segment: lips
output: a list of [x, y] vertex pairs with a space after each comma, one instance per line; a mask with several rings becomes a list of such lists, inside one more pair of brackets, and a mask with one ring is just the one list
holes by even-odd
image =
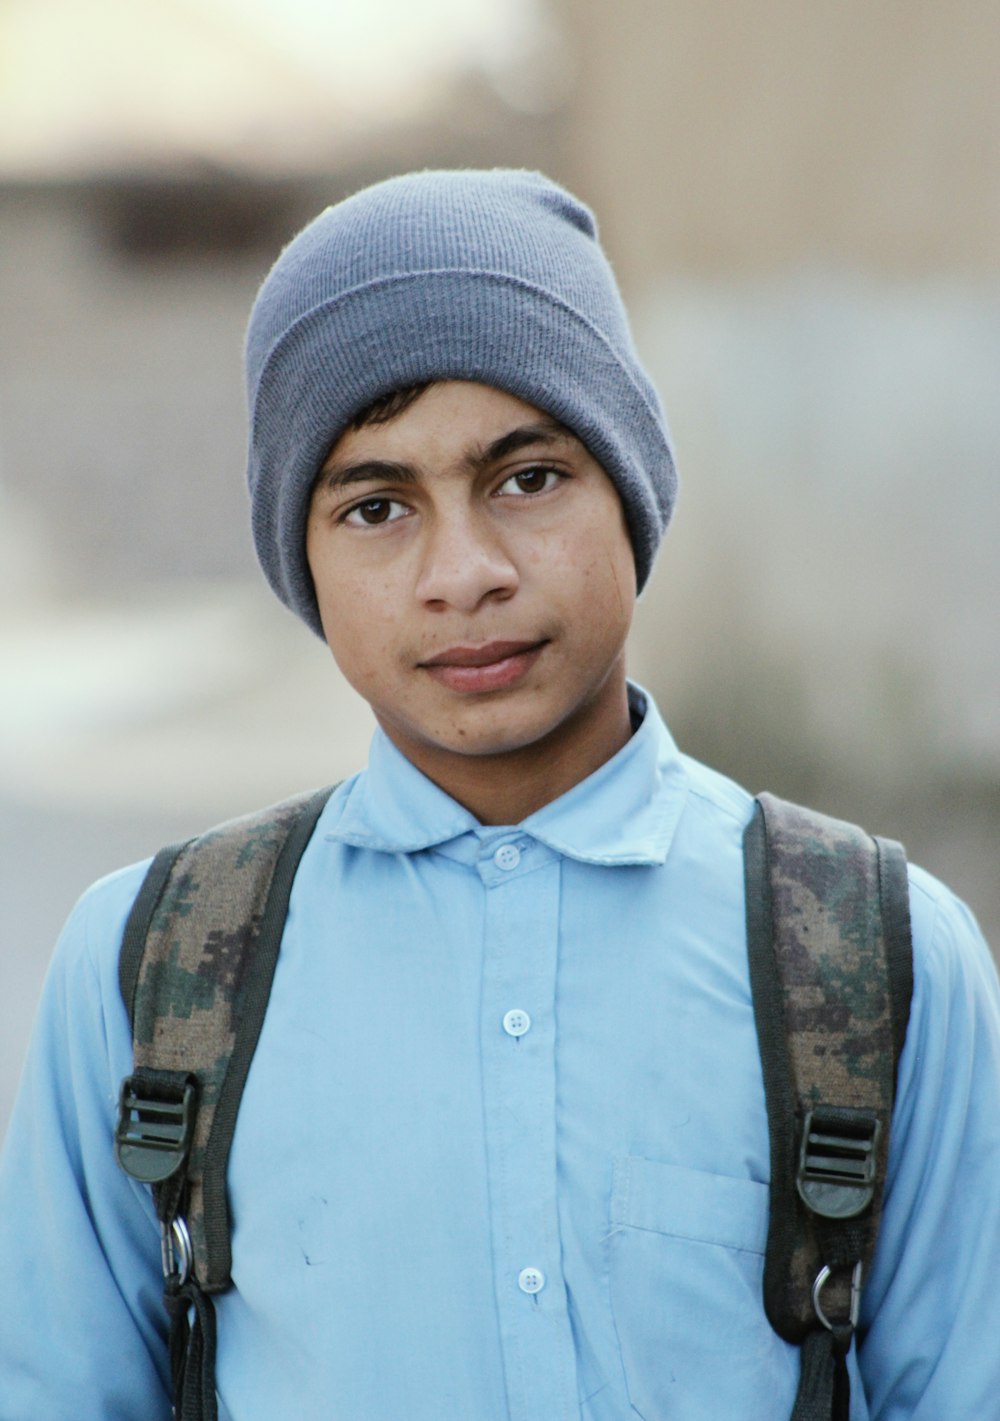
[[495, 641], [476, 646], [458, 646], [448, 649], [421, 663], [424, 667], [444, 666], [467, 667], [484, 667], [540, 647], [543, 642], [513, 641]]
[[435, 681], [451, 690], [468, 694], [507, 689], [517, 683], [533, 666], [547, 645], [547, 641], [497, 641], [476, 645], [461, 645], [449, 648], [419, 664]]

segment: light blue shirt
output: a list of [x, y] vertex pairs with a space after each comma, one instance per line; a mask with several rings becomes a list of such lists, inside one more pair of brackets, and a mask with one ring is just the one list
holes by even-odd
[[[760, 1303], [768, 1205], [768, 1132], [746, 964], [741, 838], [752, 800], [733, 784], [678, 753], [653, 706], [614, 760], [515, 828], [482, 827], [376, 734], [369, 767], [332, 796], [299, 867], [267, 1017], [244, 1095], [230, 1166], [235, 1288], [218, 1300], [220, 1412], [232, 1421], [627, 1421], [780, 1421], [792, 1411], [799, 1355], [772, 1332]], [[170, 1416], [157, 1228], [149, 1196], [115, 1166], [110, 1140], [120, 1079], [130, 1071], [130, 1036], [115, 977], [122, 926], [142, 876], [141, 865], [101, 881], [71, 916], [51, 968], [0, 1175], [0, 1418], [4, 1421], [153, 1421]], [[901, 1069], [882, 1239], [865, 1295], [851, 1411], [853, 1421], [987, 1421], [1000, 1415], [1000, 1011], [994, 967], [967, 910], [927, 874], [912, 871], [916, 994]]]

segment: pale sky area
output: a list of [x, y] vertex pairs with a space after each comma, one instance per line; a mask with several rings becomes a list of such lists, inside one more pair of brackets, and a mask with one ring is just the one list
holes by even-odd
[[[508, 100], [536, 107], [531, 81], [519, 95], [519, 71], [537, 72], [537, 54], [552, 42], [540, 20], [539, 0], [357, 0], [332, 4], [315, 0], [89, 0], [0, 0], [0, 173], [75, 173], [92, 166], [111, 168], [139, 157], [203, 157], [250, 167], [307, 163], [316, 145], [349, 144], [353, 133], [395, 121], [434, 105], [454, 75], [469, 68], [487, 72]], [[536, 100], [544, 108], [549, 97], [539, 85]]]
[[266, 36], [270, 42], [322, 76], [333, 78], [353, 104], [363, 104], [375, 87], [381, 97], [389, 87], [409, 88], [415, 81], [423, 85], [459, 66], [470, 63], [488, 68], [513, 56], [532, 26], [536, 7], [531, 0], [400, 0], [250, 0], [192, 0], [207, 8], [231, 15]]

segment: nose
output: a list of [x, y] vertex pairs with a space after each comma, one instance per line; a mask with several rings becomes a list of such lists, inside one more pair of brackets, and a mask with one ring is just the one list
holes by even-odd
[[484, 601], [508, 598], [516, 590], [519, 579], [517, 569], [497, 530], [486, 515], [476, 516], [475, 511], [467, 509], [439, 514], [426, 528], [416, 588], [417, 597], [426, 605], [446, 606], [465, 612], [472, 612]]

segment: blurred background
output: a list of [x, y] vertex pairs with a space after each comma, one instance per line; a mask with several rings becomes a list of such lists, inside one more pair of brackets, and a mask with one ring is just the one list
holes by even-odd
[[740, 778], [904, 839], [912, 857], [954, 885], [1000, 945], [1000, 469], [1000, 12], [985, 0], [826, 0], [704, 4], [688, 0], [125, 0], [0, 0], [0, 1129], [5, 1121], [37, 994], [60, 922], [87, 882], [179, 835], [362, 766], [371, 722], [318, 643], [265, 591], [250, 548], [243, 481], [242, 331], [255, 288], [284, 241], [318, 209], [370, 181], [418, 166], [539, 166], [593, 204], [632, 312], [639, 347], [662, 392], [678, 446], [683, 498], [634, 630], [633, 673], [657, 694], [682, 747]]

